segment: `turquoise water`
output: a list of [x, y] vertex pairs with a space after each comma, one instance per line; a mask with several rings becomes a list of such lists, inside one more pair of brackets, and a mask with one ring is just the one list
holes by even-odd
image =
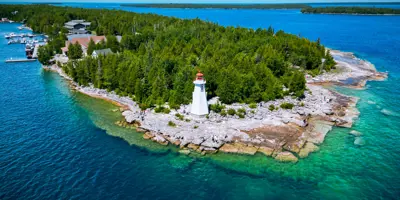
[[[380, 82], [369, 82], [365, 90], [336, 89], [344, 93], [362, 98], [357, 106], [361, 113], [353, 129], [363, 132], [364, 146], [354, 146], [355, 137], [347, 133], [352, 129], [336, 128], [329, 133], [319, 152], [313, 154], [295, 164], [283, 164], [259, 155], [253, 157], [220, 154], [204, 157], [187, 157], [177, 154], [174, 147], [165, 148], [143, 140], [131, 130], [117, 127], [112, 124], [121, 118], [120, 113], [111, 111], [117, 108], [106, 102], [88, 97], [70, 90], [67, 83], [54, 73], [43, 71], [38, 63], [20, 63], [8, 64], [1, 62], [8, 57], [22, 57], [24, 53], [22, 46], [16, 45], [8, 46], [2, 35], [11, 32], [18, 32], [16, 24], [0, 24], [0, 165], [0, 199], [207, 199], [398, 199], [400, 195], [400, 142], [400, 87], [398, 83], [400, 78], [400, 16], [303, 15], [297, 10], [274, 10], [268, 11], [246, 10], [202, 10], [129, 8], [128, 10], [140, 12], [153, 12], [165, 15], [186, 18], [199, 18], [217, 22], [222, 25], [237, 25], [253, 28], [271, 26], [312, 39], [321, 38], [322, 43], [332, 48], [354, 52], [360, 57], [368, 60], [375, 64], [378, 70], [390, 72], [388, 80]], [[99, 6], [92, 4], [83, 4], [84, 8]]]

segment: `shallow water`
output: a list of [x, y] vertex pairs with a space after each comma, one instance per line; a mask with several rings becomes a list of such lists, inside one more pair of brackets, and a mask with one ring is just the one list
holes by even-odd
[[[166, 15], [188, 18], [198, 17], [226, 25], [238, 25], [252, 28], [273, 26], [312, 39], [320, 37], [322, 42], [329, 47], [341, 50], [355, 52], [357, 56], [369, 60], [381, 71], [389, 71], [388, 81], [369, 82], [365, 90], [355, 90], [344, 88], [334, 88], [340, 92], [361, 98], [357, 106], [361, 114], [353, 128], [361, 133], [365, 144], [361, 146], [354, 145], [355, 136], [348, 134], [352, 129], [335, 128], [327, 136], [319, 151], [295, 164], [283, 164], [262, 156], [244, 156], [223, 154], [189, 157], [179, 155], [173, 147], [165, 147], [141, 139], [141, 135], [131, 130], [115, 126], [114, 122], [122, 118], [119, 112], [112, 112], [116, 107], [110, 103], [74, 92], [68, 88], [68, 83], [54, 73], [42, 71], [39, 63], [21, 63], [7, 64], [0, 62], [0, 137], [0, 199], [207, 199], [365, 199], [397, 199], [400, 194], [400, 181], [398, 177], [400, 170], [400, 116], [400, 89], [398, 84], [400, 72], [400, 37], [400, 16], [359, 16], [303, 15], [297, 10], [277, 10], [269, 11], [239, 10], [138, 9], [131, 9], [142, 12], [155, 12]], [[20, 45], [8, 46], [2, 35], [11, 32], [18, 32], [16, 24], [0, 24], [0, 61], [12, 57], [23, 56], [24, 50]], [[391, 115], [382, 113], [383, 109], [390, 111]]]

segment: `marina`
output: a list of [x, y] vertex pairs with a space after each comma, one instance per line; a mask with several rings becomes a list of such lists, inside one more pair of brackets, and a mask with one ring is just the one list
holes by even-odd
[[[39, 47], [46, 44], [47, 42], [47, 36], [43, 34], [34, 34], [29, 32], [27, 33], [22, 33], [16, 34], [18, 33], [10, 32], [12, 33], [5, 34], [4, 38], [7, 39], [7, 43], [8, 45], [15, 44], [24, 44], [25, 46], [25, 53], [26, 59], [13, 59], [11, 58], [6, 60], [5, 62], [9, 63], [14, 62], [31, 62], [36, 60], [38, 56], [38, 51]], [[22, 26], [16, 27], [21, 31], [22, 29], [26, 29], [31, 30], [30, 28], [24, 25], [20, 25]]]

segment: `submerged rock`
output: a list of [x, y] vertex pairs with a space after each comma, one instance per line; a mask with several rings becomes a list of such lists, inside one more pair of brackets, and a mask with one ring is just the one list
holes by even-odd
[[277, 160], [283, 162], [294, 162], [294, 163], [298, 161], [298, 158], [291, 153], [292, 152], [281, 152], [274, 158]]
[[357, 136], [357, 137], [362, 135], [361, 132], [355, 131], [357, 130], [353, 130], [348, 133], [355, 136]]
[[361, 146], [365, 145], [366, 142], [365, 141], [362, 137], [356, 137], [355, 142], [354, 140], [354, 145]]
[[183, 150], [179, 150], [178, 152], [185, 155], [189, 155], [191, 152], [190, 150], [186, 149], [181, 149]]

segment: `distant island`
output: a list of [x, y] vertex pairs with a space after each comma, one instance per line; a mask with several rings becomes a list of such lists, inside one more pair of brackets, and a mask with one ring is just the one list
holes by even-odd
[[188, 4], [173, 3], [169, 4], [121, 4], [121, 6], [130, 7], [136, 7], [157, 8], [182, 8], [199, 9], [203, 9], [207, 8], [212, 9], [294, 9], [309, 8], [310, 6], [306, 4]]
[[400, 9], [385, 8], [367, 7], [308, 7], [306, 8], [302, 8], [301, 12], [307, 14], [353, 14], [372, 15], [399, 15], [400, 13]]

